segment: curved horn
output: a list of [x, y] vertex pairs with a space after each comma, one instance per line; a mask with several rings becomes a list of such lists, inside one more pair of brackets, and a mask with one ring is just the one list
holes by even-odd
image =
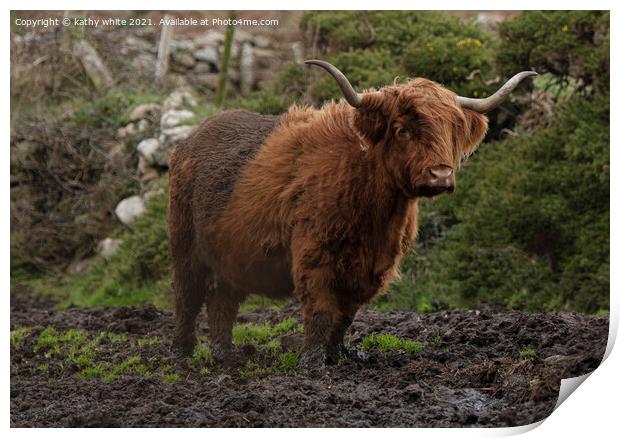
[[356, 92], [344, 74], [338, 69], [330, 63], [320, 60], [307, 60], [303, 63], [317, 65], [323, 68], [333, 76], [342, 91], [345, 98], [350, 105], [357, 108], [361, 106], [362, 102], [362, 96]]
[[485, 113], [494, 109], [507, 99], [509, 95], [519, 84], [523, 80], [528, 77], [538, 75], [538, 73], [531, 71], [524, 71], [515, 75], [509, 80], [497, 91], [492, 95], [486, 98], [478, 99], [457, 96], [457, 101], [462, 108], [468, 108], [481, 113]]

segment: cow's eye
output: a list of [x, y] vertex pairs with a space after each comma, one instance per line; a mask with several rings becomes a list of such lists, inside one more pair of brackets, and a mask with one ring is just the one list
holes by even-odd
[[409, 134], [407, 130], [403, 127], [398, 127], [396, 130], [396, 135], [400, 138], [408, 138], [409, 136]]

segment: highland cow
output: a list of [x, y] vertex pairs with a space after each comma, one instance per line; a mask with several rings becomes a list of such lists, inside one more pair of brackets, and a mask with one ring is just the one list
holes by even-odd
[[359, 308], [385, 290], [398, 273], [399, 261], [417, 235], [418, 199], [455, 191], [455, 175], [463, 158], [475, 151], [487, 132], [486, 112], [498, 106], [523, 79], [536, 73], [523, 71], [511, 79], [497, 93], [485, 99], [464, 98], [427, 79], [413, 79], [408, 82], [358, 94], [339, 70], [322, 60], [305, 61], [320, 66], [336, 78], [346, 101], [326, 103], [321, 109], [293, 105], [282, 116], [265, 116], [241, 110], [225, 112], [204, 121], [188, 140], [178, 146], [170, 160], [169, 231], [172, 258], [176, 322], [175, 346], [182, 354], [191, 354], [196, 340], [195, 319], [206, 301], [212, 351], [217, 360], [227, 360], [232, 352], [232, 328], [241, 302], [252, 293], [274, 298], [294, 296], [301, 302], [304, 331], [302, 363], [311, 366], [337, 361], [340, 356], [352, 354], [342, 341]]

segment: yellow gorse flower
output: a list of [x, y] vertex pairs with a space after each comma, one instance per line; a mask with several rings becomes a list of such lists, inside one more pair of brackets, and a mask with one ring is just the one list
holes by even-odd
[[482, 42], [478, 39], [467, 38], [457, 42], [456, 44], [458, 48], [469, 47], [478, 47], [478, 48], [482, 46]]

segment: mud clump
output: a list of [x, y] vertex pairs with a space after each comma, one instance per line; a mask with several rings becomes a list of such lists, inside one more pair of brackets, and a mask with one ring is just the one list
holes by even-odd
[[[238, 323], [275, 327], [283, 321], [290, 321], [259, 342], [238, 348], [246, 364], [226, 369], [211, 363], [205, 337], [194, 358], [182, 363], [171, 354], [169, 338], [174, 324], [171, 313], [152, 306], [56, 310], [51, 302], [11, 299], [11, 427], [307, 427], [493, 427], [525, 425], [549, 416], [556, 402], [561, 379], [584, 374], [598, 367], [607, 343], [608, 318], [565, 313], [532, 314], [495, 307], [421, 314], [409, 311], [361, 312], [346, 337], [349, 343], [358, 347], [368, 334], [386, 334], [421, 344], [421, 351], [369, 349], [370, 359], [363, 363], [345, 360], [326, 368], [318, 378], [296, 368], [296, 353], [302, 336], [290, 319], [298, 317], [298, 307], [292, 302], [280, 310], [266, 309], [239, 314]], [[199, 334], [208, 335], [205, 312], [199, 318]]]

